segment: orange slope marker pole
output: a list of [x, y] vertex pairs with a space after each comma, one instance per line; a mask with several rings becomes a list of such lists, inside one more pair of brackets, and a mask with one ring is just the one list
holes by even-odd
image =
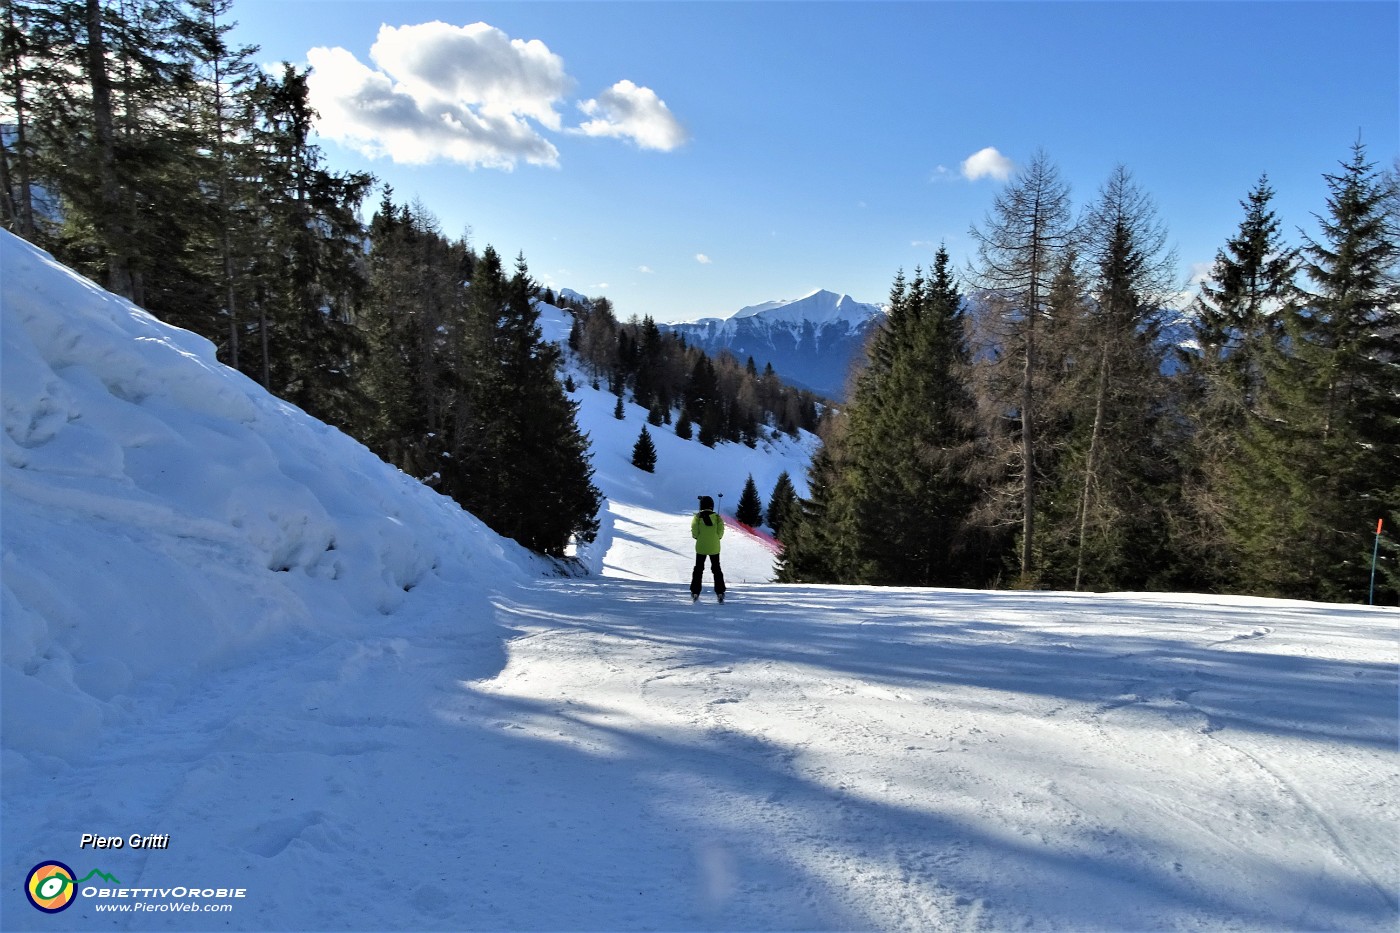
[[1373, 558], [1371, 571], [1370, 590], [1368, 601], [1368, 605], [1374, 605], [1374, 589], [1380, 539], [1383, 525], [1383, 519], [1378, 519], [1376, 527], [1376, 532], [1375, 543], [1373, 549]]

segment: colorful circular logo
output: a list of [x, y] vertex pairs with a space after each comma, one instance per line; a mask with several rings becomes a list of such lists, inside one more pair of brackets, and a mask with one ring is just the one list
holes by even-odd
[[48, 913], [57, 913], [69, 907], [76, 897], [75, 873], [67, 865], [56, 861], [46, 861], [35, 866], [30, 872], [26, 880], [26, 894], [29, 901], [36, 909]]

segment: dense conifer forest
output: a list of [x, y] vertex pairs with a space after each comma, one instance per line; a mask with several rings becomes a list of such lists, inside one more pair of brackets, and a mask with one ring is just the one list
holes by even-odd
[[1375, 547], [1380, 546], [1375, 602], [1397, 601], [1395, 525], [1400, 519], [1400, 291], [1396, 173], [1377, 168], [1359, 141], [1319, 185], [1318, 237], [1288, 242], [1265, 176], [1243, 197], [1238, 231], [1220, 247], [1208, 278], [1189, 304], [1180, 300], [1166, 233], [1149, 196], [1121, 166], [1077, 216], [1056, 166], [1042, 153], [1007, 185], [984, 220], [971, 228], [978, 254], [961, 276], [941, 250], [930, 270], [894, 278], [886, 323], [873, 337], [850, 404], [832, 420], [810, 474], [811, 496], [783, 526], [782, 580], [889, 584], [1111, 590], [1186, 590], [1366, 602]]

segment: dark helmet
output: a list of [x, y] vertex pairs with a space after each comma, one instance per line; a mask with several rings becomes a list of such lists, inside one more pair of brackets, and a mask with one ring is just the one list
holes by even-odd
[[713, 498], [707, 495], [698, 496], [699, 501], [699, 505], [702, 510], [714, 510], [714, 502]]

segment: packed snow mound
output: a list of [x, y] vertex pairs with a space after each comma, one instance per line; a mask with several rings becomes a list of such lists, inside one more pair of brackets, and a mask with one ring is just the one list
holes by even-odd
[[393, 628], [419, 588], [455, 587], [463, 619], [489, 616], [485, 584], [530, 574], [533, 558], [453, 503], [385, 463], [356, 441], [305, 414], [219, 362], [209, 341], [157, 319], [66, 269], [21, 239], [0, 231], [0, 333], [3, 337], [2, 587], [3, 732], [5, 751], [70, 757], [121, 711], [121, 697], [150, 680], [187, 684], [200, 674], [309, 630], [336, 637]]

